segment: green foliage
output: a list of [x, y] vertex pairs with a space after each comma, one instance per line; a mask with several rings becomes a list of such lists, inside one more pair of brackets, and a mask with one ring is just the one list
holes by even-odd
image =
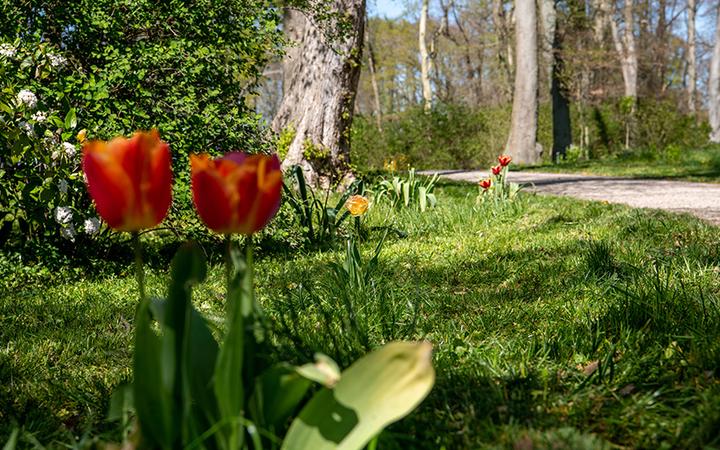
[[300, 166], [294, 166], [290, 171], [293, 179], [292, 188], [288, 187], [287, 183], [283, 183], [284, 200], [295, 212], [295, 218], [305, 234], [307, 246], [331, 248], [343, 223], [349, 217], [349, 211], [341, 212], [347, 200], [350, 196], [364, 191], [364, 183], [360, 180], [354, 181], [342, 194], [334, 206], [330, 206], [330, 190], [323, 193], [317, 192], [307, 184], [303, 170]]
[[285, 159], [291, 145], [296, 135], [296, 129], [291, 125], [282, 130], [279, 134], [276, 147], [278, 156], [281, 160]]
[[[259, 117], [244, 99], [253, 92], [266, 61], [281, 51], [280, 14], [273, 3], [265, 0], [205, 0], [193, 3], [119, 2], [112, 0], [26, 2], [14, 0], [0, 4], [0, 123], [0, 245], [10, 240], [20, 246], [29, 241], [49, 243], [63, 250], [70, 245], [61, 240], [61, 236], [84, 246], [90, 238], [82, 233], [87, 219], [94, 219], [94, 211], [84, 189], [79, 167], [80, 153], [76, 132], [86, 128], [88, 139], [106, 139], [156, 127], [171, 147], [178, 180], [188, 180], [187, 155], [194, 151], [219, 152], [238, 149], [250, 152], [269, 147], [269, 139], [258, 130]], [[60, 220], [53, 215], [56, 207], [69, 208]]]
[[373, 118], [358, 116], [353, 122], [352, 149], [352, 162], [362, 168], [381, 168], [389, 155], [403, 155], [410, 166], [421, 169], [471, 168], [488, 163], [505, 147], [506, 129], [509, 122], [509, 108], [491, 110], [473, 110], [467, 107], [454, 105], [437, 105], [430, 113], [426, 113], [422, 107], [415, 107], [387, 118], [383, 126], [383, 132], [378, 132]]
[[[706, 145], [709, 132], [708, 124], [678, 110], [672, 101], [656, 101], [640, 99], [635, 108], [630, 126], [630, 147], [644, 153], [648, 153], [660, 158], [668, 146], [678, 146], [682, 148], [697, 148]], [[604, 103], [593, 108], [591, 119], [573, 118], [573, 136], [580, 136], [580, 127], [589, 125], [590, 143], [590, 156], [595, 158], [611, 154], [616, 154], [624, 150], [625, 134], [629, 111], [627, 101], [623, 100], [617, 103]]]
[[[203, 255], [197, 247], [187, 246], [180, 249], [173, 260], [167, 300], [153, 302], [141, 297], [136, 317], [135, 346], [133, 366], [133, 403], [140, 426], [140, 442], [143, 446], [166, 449], [193, 446], [204, 448], [260, 448], [278, 441], [286, 422], [304, 398], [310, 383], [300, 377], [309, 370], [298, 370], [285, 364], [269, 367], [263, 334], [262, 315], [255, 300], [251, 245], [244, 257], [232, 250], [228, 260], [228, 287], [224, 330], [221, 345], [216, 342], [208, 323], [191, 303], [191, 288], [205, 280], [207, 271]], [[310, 436], [318, 426], [324, 439], [345, 445], [351, 449], [359, 449], [388, 424], [405, 416], [427, 395], [434, 382], [434, 373], [430, 360], [430, 343], [392, 343], [362, 358], [341, 374], [332, 389], [323, 389], [313, 397], [291, 426], [282, 448], [309, 448], [301, 443], [323, 438]], [[160, 334], [155, 333], [150, 314], [151, 310], [160, 327]], [[331, 437], [324, 429], [332, 424], [335, 430]], [[336, 415], [341, 412], [344, 420], [338, 425]], [[343, 402], [343, 407], [332, 402], [336, 398]]]
[[[378, 448], [462, 449], [493, 448], [586, 448], [690, 448], [717, 447], [720, 437], [718, 342], [720, 315], [720, 230], [693, 217], [564, 198], [520, 194], [516, 202], [522, 209], [506, 208], [490, 214], [474, 213], [476, 186], [440, 181], [434, 190], [441, 204], [424, 214], [375, 204], [364, 217], [370, 227], [392, 223], [407, 232], [407, 239], [388, 235], [370, 284], [389, 292], [392, 308], [407, 315], [388, 331], [399, 330], [413, 318], [411, 304], [422, 304], [410, 339], [426, 339], [436, 344], [433, 362], [438, 377], [434, 389], [413, 414], [380, 434]], [[0, 435], [3, 443], [17, 424], [20, 429], [18, 448], [35, 447], [37, 442], [80, 447], [87, 443], [86, 432], [100, 433], [103, 442], [119, 442], [119, 434], [103, 420], [111, 391], [129, 378], [132, 361], [132, 318], [137, 305], [134, 278], [126, 271], [105, 279], [88, 279], [51, 285], [32, 282], [0, 291]], [[293, 308], [302, 322], [300, 341], [331, 340], [324, 332], [326, 322], [341, 324], [345, 315], [338, 292], [324, 287], [336, 283], [331, 263], [343, 264], [347, 252], [298, 252], [287, 254], [262, 254], [256, 265], [257, 298], [270, 321], [277, 322], [282, 310]], [[193, 289], [193, 306], [206, 317], [217, 338], [224, 315], [225, 276], [222, 266], [211, 264], [201, 289]], [[166, 296], [167, 269], [156, 267], [148, 271], [147, 292], [154, 297]], [[286, 336], [272, 332], [270, 341], [282, 344], [282, 358], [270, 354], [272, 360], [290, 359], [298, 365], [312, 360], [313, 347], [301, 355], [291, 354]], [[301, 286], [317, 294], [304, 307], [294, 306], [289, 297]], [[357, 244], [364, 263], [372, 257], [376, 243]], [[315, 373], [333, 373], [321, 359]], [[384, 332], [376, 327], [374, 336], [380, 346]], [[692, 157], [712, 159], [717, 157], [704, 151]], [[264, 392], [275, 390], [270, 375]], [[340, 327], [333, 337], [343, 338]]]
[[406, 179], [398, 175], [394, 175], [391, 180], [382, 179], [374, 189], [376, 202], [388, 202], [393, 208], [412, 207], [417, 207], [421, 212], [425, 212], [428, 207], [432, 208], [436, 206], [437, 202], [437, 198], [433, 193], [433, 189], [439, 178], [438, 174], [423, 180], [423, 178], [415, 175], [415, 169], [411, 168], [408, 172]]
[[[347, 365], [356, 358], [388, 341], [404, 339], [414, 335], [420, 311], [420, 300], [401, 301], [391, 287], [378, 274], [380, 253], [385, 239], [384, 236], [368, 259], [363, 258], [354, 240], [347, 241], [344, 259], [340, 262], [330, 262], [327, 266], [330, 270], [331, 276], [319, 286], [309, 278], [285, 291], [285, 300], [274, 307], [279, 315], [278, 334], [283, 337], [294, 357], [307, 357], [318, 351], [328, 354], [343, 365]], [[322, 317], [322, 332], [317, 332], [316, 316]]]

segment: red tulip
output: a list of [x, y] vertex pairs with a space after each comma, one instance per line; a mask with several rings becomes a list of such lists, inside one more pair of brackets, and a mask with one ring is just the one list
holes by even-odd
[[199, 215], [209, 228], [219, 233], [240, 233], [249, 235], [263, 228], [279, 210], [282, 185], [282, 173], [277, 155], [270, 156], [258, 154], [252, 155], [235, 152], [214, 160], [207, 154], [191, 155], [192, 186], [194, 202]]
[[505, 155], [501, 155], [498, 157], [498, 161], [502, 167], [508, 166], [512, 160], [513, 159], [509, 156]]
[[117, 137], [108, 142], [94, 140], [84, 143], [82, 165], [87, 181], [89, 192], [95, 203], [97, 211], [110, 227], [122, 231], [137, 231], [141, 229], [154, 227], [162, 221], [167, 214], [171, 202], [172, 176], [170, 155], [168, 143], [161, 141], [157, 130], [146, 132], [136, 132], [131, 138]]
[[502, 165], [498, 165], [491, 168], [493, 175], [497, 176], [498, 175], [502, 172], [503, 167]]
[[490, 179], [484, 179], [479, 182], [480, 187], [486, 190], [490, 188], [492, 184], [492, 180]]

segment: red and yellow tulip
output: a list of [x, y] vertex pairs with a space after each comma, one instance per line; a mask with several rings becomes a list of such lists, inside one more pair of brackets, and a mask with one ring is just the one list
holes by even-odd
[[190, 155], [191, 165], [193, 197], [196, 208], [201, 218], [210, 229], [222, 234], [239, 233], [249, 235], [263, 228], [269, 222], [279, 209], [282, 189], [282, 173], [277, 155], [249, 155], [239, 152], [233, 152], [215, 160], [206, 154]]
[[493, 175], [498, 176], [502, 171], [503, 167], [502, 165], [498, 165], [491, 168], [492, 172]]
[[157, 130], [146, 132], [136, 132], [131, 138], [117, 137], [108, 142], [95, 140], [84, 143], [82, 165], [87, 181], [89, 193], [94, 201], [98, 212], [111, 228], [122, 231], [135, 231], [156, 226], [165, 218], [171, 203], [172, 177], [170, 153], [168, 144], [161, 141]]
[[505, 167], [509, 165], [512, 160], [513, 159], [509, 156], [505, 155], [501, 155], [498, 157], [498, 161], [500, 165], [500, 166]]
[[489, 189], [490, 188], [492, 184], [492, 180], [490, 179], [484, 179], [479, 182], [479, 186], [485, 190]]

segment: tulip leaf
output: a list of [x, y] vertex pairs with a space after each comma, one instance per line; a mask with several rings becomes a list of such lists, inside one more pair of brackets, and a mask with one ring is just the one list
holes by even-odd
[[7, 441], [4, 445], [2, 450], [13, 450], [16, 448], [18, 441], [19, 432], [19, 428], [14, 428], [9, 437]]
[[304, 449], [323, 450], [328, 449], [361, 449], [387, 425], [407, 415], [426, 397], [433, 385], [435, 376], [431, 363], [431, 347], [429, 343], [395, 342], [386, 345], [361, 358], [343, 372], [340, 380], [333, 389], [324, 388], [315, 395], [293, 422], [281, 447], [287, 450]]
[[171, 448], [175, 440], [174, 431], [178, 429], [179, 417], [173, 403], [174, 372], [168, 369], [167, 365], [162, 358], [162, 341], [152, 330], [148, 302], [142, 302], [138, 309], [135, 325], [135, 348], [133, 365], [134, 389], [133, 396], [136, 410], [143, 432], [143, 436], [150, 441], [150, 447]]
[[291, 365], [284, 364], [272, 367], [261, 374], [255, 381], [255, 388], [250, 400], [250, 409], [253, 419], [258, 426], [273, 430], [277, 430], [289, 418], [305, 395], [311, 385], [311, 381], [300, 375]]
[[227, 435], [229, 440], [228, 445], [231, 449], [242, 445], [243, 431], [240, 419], [244, 409], [245, 395], [243, 379], [243, 368], [246, 346], [246, 317], [251, 311], [251, 306], [254, 302], [252, 272], [252, 247], [250, 243], [245, 261], [233, 251], [231, 255], [235, 271], [228, 281], [228, 292], [226, 300], [226, 317], [227, 327], [225, 337], [216, 362], [214, 388], [221, 420], [229, 424], [229, 428], [224, 428], [223, 434]]

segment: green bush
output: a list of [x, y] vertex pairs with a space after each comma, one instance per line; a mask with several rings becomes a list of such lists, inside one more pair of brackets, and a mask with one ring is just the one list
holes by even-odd
[[[270, 147], [268, 133], [259, 130], [259, 117], [245, 97], [252, 94], [267, 60], [281, 52], [282, 37], [279, 27], [279, 11], [270, 0], [203, 0], [196, 2], [157, 2], [121, 0], [35, 1], [12, 0], [0, 3], [0, 113], [0, 245], [13, 245], [24, 253], [29, 242], [49, 244], [69, 256], [74, 245], [85, 248], [100, 235], [85, 234], [83, 230], [95, 231], [95, 222], [86, 228], [86, 220], [95, 220], [96, 215], [85, 190], [80, 168], [80, 140], [74, 136], [81, 129], [87, 129], [87, 139], [109, 139], [118, 135], [131, 135], [135, 130], [157, 128], [171, 148], [177, 189], [189, 193], [188, 153], [196, 151], [221, 152], [231, 150], [256, 151]], [[171, 218], [186, 218], [190, 195], [180, 197], [188, 206], [175, 204]], [[199, 227], [182, 230], [193, 234]], [[112, 235], [104, 230], [100, 236]]]
[[[409, 166], [419, 169], [464, 168], [473, 168], [490, 163], [504, 148], [510, 111], [508, 107], [492, 110], [472, 110], [464, 106], [452, 105], [437, 105], [431, 112], [425, 113], [421, 107], [412, 108], [388, 118], [384, 124], [382, 134], [378, 131], [372, 118], [360, 116], [356, 117], [353, 124], [352, 162], [361, 169], [381, 169], [387, 159], [403, 157]], [[400, 171], [407, 167], [398, 167]]]
[[[476, 169], [493, 163], [498, 154], [504, 153], [511, 117], [510, 105], [473, 109], [465, 106], [440, 104], [426, 114], [420, 106], [386, 117], [382, 133], [378, 130], [372, 117], [356, 116], [353, 125], [352, 160], [354, 165], [362, 170], [382, 169], [385, 162], [393, 159], [405, 161], [408, 166], [424, 169]], [[589, 133], [589, 146], [581, 153], [593, 159], [625, 152], [626, 121], [630, 120], [630, 146], [634, 152], [647, 153], [649, 157], [671, 159], [678, 148], [696, 148], [706, 144], [709, 131], [708, 125], [677, 110], [674, 102], [642, 99], [637, 104], [635, 114], [631, 117], [623, 100], [611, 100], [590, 108], [571, 107], [571, 121], [574, 143], [580, 146], [583, 129]], [[551, 104], [541, 104], [538, 113], [537, 141], [543, 146], [543, 160], [550, 161], [553, 139]]]

